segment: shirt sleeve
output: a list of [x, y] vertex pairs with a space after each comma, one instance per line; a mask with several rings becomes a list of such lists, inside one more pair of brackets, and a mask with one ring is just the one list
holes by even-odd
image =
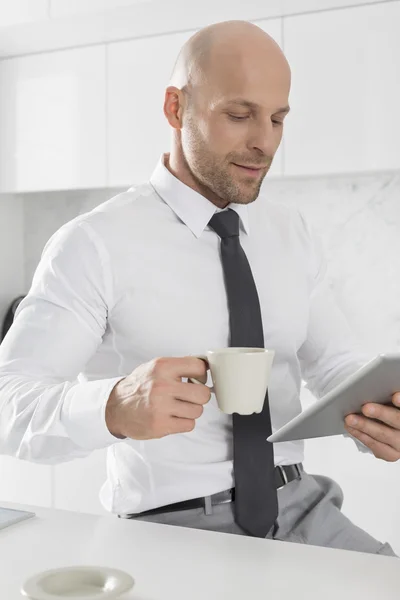
[[[327, 264], [324, 254], [321, 239], [301, 217], [305, 233], [309, 241], [310, 252], [309, 257], [311, 284], [309, 318], [307, 336], [298, 353], [303, 378], [307, 388], [319, 399], [372, 359], [373, 355], [364, 348], [356, 337], [345, 316], [335, 301], [328, 275]], [[364, 452], [369, 452], [366, 446], [353, 437], [359, 449]], [[344, 437], [351, 437], [347, 433]]]
[[31, 461], [50, 464], [88, 455], [92, 451], [121, 441], [108, 431], [105, 421], [105, 407], [111, 391], [121, 377], [80, 383], [77, 378], [100, 344], [106, 327], [108, 308], [112, 300], [112, 276], [106, 248], [87, 222], [77, 219], [61, 228], [50, 240], [46, 246], [28, 294], [18, 307], [13, 325], [0, 346], [0, 453]]

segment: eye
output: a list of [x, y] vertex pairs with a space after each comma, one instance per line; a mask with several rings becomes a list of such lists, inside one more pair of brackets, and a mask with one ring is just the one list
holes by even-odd
[[283, 126], [283, 121], [278, 120], [274, 119], [272, 119], [272, 123], [277, 126]]
[[240, 116], [236, 115], [230, 114], [228, 115], [232, 120], [237, 121], [241, 121], [245, 120], [249, 118], [249, 115], [242, 115]]

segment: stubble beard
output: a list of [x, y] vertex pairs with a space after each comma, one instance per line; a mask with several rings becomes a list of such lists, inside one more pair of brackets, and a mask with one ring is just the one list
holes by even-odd
[[219, 199], [224, 203], [250, 204], [258, 198], [262, 184], [272, 164], [272, 159], [269, 159], [269, 163], [262, 176], [258, 180], [249, 179], [241, 185], [232, 177], [232, 172], [234, 159], [234, 155], [228, 155], [222, 163], [220, 158], [208, 149], [194, 125], [187, 132], [186, 149], [182, 146], [183, 158], [187, 168], [196, 182], [199, 192], [214, 203]]

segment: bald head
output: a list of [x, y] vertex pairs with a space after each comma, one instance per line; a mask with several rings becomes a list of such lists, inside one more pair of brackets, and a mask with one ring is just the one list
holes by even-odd
[[199, 85], [212, 78], [213, 72], [215, 74], [236, 68], [251, 66], [245, 63], [256, 61], [257, 66], [266, 61], [277, 61], [282, 68], [290, 76], [289, 66], [278, 44], [261, 28], [249, 22], [243, 21], [229, 21], [211, 25], [199, 31], [190, 38], [182, 48], [177, 60], [171, 77], [170, 84], [180, 89]]
[[254, 201], [258, 196], [261, 184], [270, 167], [275, 153], [281, 141], [284, 119], [289, 109], [288, 98], [290, 87], [290, 69], [286, 59], [278, 44], [265, 32], [256, 25], [241, 21], [230, 21], [212, 25], [201, 30], [191, 37], [180, 52], [166, 94], [164, 112], [174, 132], [169, 166], [172, 172], [185, 183], [219, 206], [226, 206], [229, 202], [246, 203]]

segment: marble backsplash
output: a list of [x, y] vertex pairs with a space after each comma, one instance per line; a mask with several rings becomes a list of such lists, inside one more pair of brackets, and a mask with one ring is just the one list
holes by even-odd
[[[263, 188], [268, 196], [279, 202], [299, 207], [321, 236], [328, 261], [333, 288], [338, 302], [356, 332], [373, 352], [400, 350], [400, 171], [316, 177], [267, 178]], [[27, 292], [44, 245], [51, 235], [64, 223], [120, 192], [119, 188], [93, 190], [23, 194], [25, 273], [25, 283]]]

